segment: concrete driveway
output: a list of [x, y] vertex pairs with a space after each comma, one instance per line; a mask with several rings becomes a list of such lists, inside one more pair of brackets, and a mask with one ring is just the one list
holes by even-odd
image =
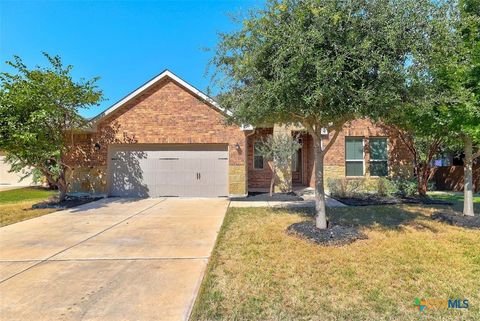
[[206, 266], [229, 202], [224, 199], [181, 199], [169, 198], [136, 200], [122, 199], [107, 199], [0, 228], [0, 320], [103, 320], [187, 320], [205, 271]]
[[0, 191], [5, 191], [10, 190], [24, 188], [29, 186], [25, 186], [9, 185], [0, 185]]

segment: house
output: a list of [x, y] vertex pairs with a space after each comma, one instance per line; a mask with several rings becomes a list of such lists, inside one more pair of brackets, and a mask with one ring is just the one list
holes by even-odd
[[[314, 186], [313, 138], [300, 128], [291, 128], [275, 125], [265, 128], [256, 128], [225, 124], [226, 112], [212, 99], [168, 70], [143, 85], [93, 119], [90, 129], [72, 134], [72, 149], [66, 160], [72, 169], [67, 173], [70, 192], [85, 192], [106, 194], [114, 196], [134, 196], [138, 197], [173, 196], [202, 197], [243, 196], [250, 191], [268, 188], [272, 172], [270, 166], [258, 155], [256, 145], [265, 137], [276, 131], [281, 131], [298, 135], [302, 146], [292, 161], [291, 178], [294, 185]], [[354, 121], [344, 129], [326, 156], [325, 163], [325, 177], [406, 176], [411, 175], [412, 169], [407, 150], [397, 138], [389, 134], [384, 128], [364, 119]], [[324, 139], [326, 143], [330, 137], [327, 132]]]

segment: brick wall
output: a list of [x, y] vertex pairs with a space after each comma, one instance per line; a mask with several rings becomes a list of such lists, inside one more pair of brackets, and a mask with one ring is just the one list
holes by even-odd
[[273, 128], [260, 128], [255, 130], [253, 134], [248, 136], [247, 141], [247, 146], [248, 150], [247, 152], [248, 174], [248, 188], [262, 188], [269, 187], [270, 185], [272, 174], [272, 170], [271, 165], [266, 162], [264, 164], [264, 169], [255, 169], [253, 164], [254, 148], [254, 142], [260, 142], [268, 136], [273, 134]]
[[[346, 125], [338, 137], [336, 141], [325, 156], [325, 182], [330, 178], [338, 178], [345, 177], [345, 141], [346, 137], [363, 137], [365, 142], [364, 152], [365, 150], [365, 175], [370, 177], [369, 170], [369, 161], [370, 157], [369, 150], [369, 137], [388, 137], [388, 161], [389, 175], [397, 177], [410, 177], [413, 173], [412, 159], [406, 147], [398, 137], [397, 137], [385, 127], [380, 124], [375, 124], [371, 121], [367, 119], [358, 119]], [[331, 134], [323, 140], [324, 147], [328, 144]], [[310, 180], [310, 186], [313, 186], [314, 180]], [[313, 167], [313, 162], [309, 164]]]
[[[102, 119], [97, 125], [96, 132], [89, 134], [82, 134], [75, 137], [68, 159], [77, 172], [93, 172], [93, 176], [100, 171], [106, 171], [108, 150], [108, 146], [114, 144], [140, 144], [144, 143], [153, 144], [157, 143], [162, 144], [228, 144], [229, 150], [229, 180], [231, 194], [246, 194], [245, 163], [245, 134], [238, 126], [226, 126], [224, 116], [218, 111], [167, 77], [151, 87], [124, 105]], [[72, 182], [76, 189], [90, 189], [97, 183], [85, 182], [81, 184]], [[100, 149], [95, 151], [94, 144], [100, 144]], [[73, 178], [76, 173], [69, 173]]]
[[[369, 137], [388, 137], [388, 159], [389, 174], [393, 176], [403, 176], [408, 177], [413, 174], [413, 169], [411, 161], [411, 157], [407, 149], [399, 139], [380, 124], [373, 124], [370, 120], [360, 119], [352, 122], [346, 125], [331, 148], [326, 155], [324, 165], [325, 182], [330, 178], [340, 178], [345, 177], [345, 138], [350, 136], [361, 137], [365, 138], [365, 166], [366, 176], [369, 176], [368, 166], [370, 157], [368, 149]], [[272, 128], [256, 129], [256, 133], [248, 138], [248, 186], [255, 188], [264, 188], [269, 186], [270, 180], [272, 173], [270, 168], [268, 167], [263, 170], [255, 170], [253, 167], [253, 142], [272, 134]], [[307, 134], [302, 134], [301, 137], [303, 141], [304, 156], [303, 163], [303, 175], [302, 184], [314, 187], [314, 151], [313, 140], [311, 136]], [[325, 147], [332, 135], [325, 137], [323, 141]]]

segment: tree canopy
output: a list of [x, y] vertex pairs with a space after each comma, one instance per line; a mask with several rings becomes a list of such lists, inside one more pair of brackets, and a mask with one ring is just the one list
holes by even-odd
[[15, 69], [15, 73], [4, 72], [0, 74], [0, 149], [6, 151], [8, 159], [12, 164], [12, 169], [17, 170], [26, 167], [39, 170], [46, 178], [51, 185], [59, 187], [62, 198], [66, 191], [65, 171], [67, 166], [62, 159], [69, 147], [68, 132], [78, 129], [85, 125], [85, 119], [79, 115], [79, 109], [98, 104], [102, 97], [102, 93], [96, 86], [97, 79], [74, 81], [71, 75], [72, 66], [64, 66], [59, 56], [51, 56], [44, 53], [49, 63], [48, 67], [36, 67], [30, 70], [18, 56], [6, 63]]
[[222, 88], [221, 102], [224, 107], [234, 110], [236, 121], [253, 124], [281, 122], [286, 123], [297, 122], [318, 124], [324, 127], [338, 126], [358, 116], [382, 114], [401, 100], [404, 80], [403, 67], [411, 53], [411, 49], [421, 36], [415, 32], [415, 19], [423, 14], [424, 8], [415, 1], [398, 1], [394, 6], [391, 1], [376, 0], [372, 1], [360, 0], [340, 1], [336, 0], [306, 1], [268, 1], [265, 9], [253, 12], [243, 20], [240, 31], [222, 35], [213, 63], [216, 68], [216, 83]]
[[[222, 35], [213, 60], [215, 84], [221, 88], [220, 103], [234, 113], [233, 121], [255, 125], [279, 123], [286, 124], [301, 123], [313, 137], [315, 149], [315, 167], [317, 227], [326, 228], [323, 176], [323, 157], [334, 142], [345, 123], [359, 117], [378, 117], [387, 113], [405, 98], [405, 81], [404, 68], [411, 56], [414, 47], [425, 40], [421, 24], [432, 3], [427, 0], [401, 0], [397, 1], [379, 0], [287, 0], [283, 1], [269, 0], [264, 8], [250, 13], [241, 21], [240, 30]], [[327, 128], [331, 137], [327, 145], [322, 144], [322, 128]]]

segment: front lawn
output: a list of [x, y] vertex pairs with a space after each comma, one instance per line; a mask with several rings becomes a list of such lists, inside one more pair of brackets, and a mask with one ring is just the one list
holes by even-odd
[[[311, 218], [311, 212], [263, 208], [230, 208], [224, 222], [192, 315], [192, 320], [408, 320], [480, 320], [480, 231], [461, 229], [429, 219], [435, 208], [431, 206], [398, 205], [392, 206], [353, 207], [329, 209], [331, 220], [358, 225], [370, 238], [341, 247], [323, 247], [286, 235], [285, 230], [290, 224]], [[447, 299], [469, 299], [470, 310], [428, 310], [421, 313], [414, 306], [414, 298]], [[476, 213], [480, 213], [480, 203], [475, 205]]]
[[56, 209], [33, 209], [31, 208], [33, 204], [43, 201], [56, 194], [56, 191], [53, 191], [41, 188], [33, 187], [26, 187], [28, 188], [15, 189], [0, 192], [0, 226], [4, 226], [28, 219], [54, 212]]
[[[428, 192], [428, 196], [432, 198], [433, 199], [437, 199], [450, 202], [463, 202], [464, 196], [462, 192], [451, 192], [435, 191], [431, 191], [433, 192]], [[480, 193], [475, 193], [473, 199], [474, 203], [480, 203]]]

